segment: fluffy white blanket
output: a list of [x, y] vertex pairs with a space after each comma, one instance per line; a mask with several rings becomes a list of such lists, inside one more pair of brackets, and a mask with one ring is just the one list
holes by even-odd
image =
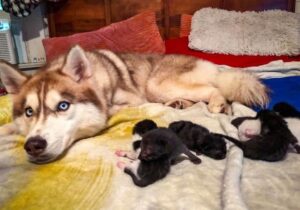
[[139, 120], [147, 118], [153, 119], [161, 126], [165, 126], [175, 120], [189, 120], [202, 125], [214, 132], [223, 133], [237, 137], [237, 130], [230, 123], [235, 116], [255, 115], [254, 111], [239, 104], [233, 104], [233, 116], [209, 113], [205, 104], [199, 103], [185, 110], [177, 110], [158, 104], [146, 104], [139, 107], [125, 109], [111, 118], [109, 122], [111, 127], [103, 134], [89, 139], [79, 141], [70, 149], [65, 157], [53, 163], [44, 165], [37, 165], [28, 163], [24, 153], [22, 139], [13, 136], [0, 139], [0, 209], [67, 209], [144, 210], [193, 210], [244, 209], [267, 210], [300, 209], [298, 199], [300, 195], [300, 156], [295, 154], [289, 154], [285, 161], [273, 163], [243, 159], [242, 153], [236, 146], [230, 146], [227, 158], [219, 161], [201, 156], [202, 161], [201, 165], [194, 165], [188, 161], [184, 161], [172, 167], [169, 176], [145, 188], [136, 187], [130, 177], [116, 167], [116, 162], [121, 159], [113, 154], [116, 149], [131, 149], [131, 128]]
[[[244, 160], [241, 150], [234, 146], [230, 146], [227, 159], [218, 161], [202, 156], [203, 163], [199, 165], [194, 165], [187, 160], [173, 167], [170, 174], [164, 179], [146, 188], [140, 188], [133, 186], [131, 178], [118, 171], [115, 179], [110, 201], [107, 207], [109, 209], [122, 209], [124, 205], [130, 209], [186, 209], [190, 210], [207, 209], [273, 209], [299, 209], [300, 205], [294, 198], [300, 195], [300, 184], [298, 181], [300, 178], [300, 173], [296, 167], [300, 165], [300, 156], [290, 153], [286, 161], [275, 163], [269, 163], [261, 161]], [[180, 119], [189, 120], [202, 125], [208, 128], [212, 131], [220, 133], [224, 133], [237, 138], [237, 131], [235, 127], [230, 124], [231, 120], [238, 116], [251, 116], [256, 115], [254, 111], [244, 106], [234, 103], [233, 106], [233, 116], [229, 116], [221, 114], [212, 114], [208, 112], [206, 107], [203, 103], [199, 103], [185, 110], [175, 110], [159, 105], [145, 105], [150, 117], [160, 112], [160, 119], [168, 123]], [[116, 202], [115, 197], [120, 201]], [[282, 167], [287, 170], [281, 170]]]
[[263, 65], [241, 68], [235, 68], [230, 66], [222, 65], [218, 65], [218, 69], [222, 71], [232, 69], [244, 70], [249, 71], [255, 74], [260, 78], [265, 78], [263, 79], [272, 78], [279, 78], [293, 76], [300, 76], [300, 61], [297, 61], [285, 62], [282, 60], [276, 60], [269, 63]]
[[242, 12], [228, 11], [219, 9], [205, 8], [196, 12], [192, 17], [191, 32], [189, 38], [189, 47], [193, 49], [198, 50], [215, 53], [242, 55], [296, 55], [300, 54], [300, 14], [278, 10], [272, 10], [260, 12]]

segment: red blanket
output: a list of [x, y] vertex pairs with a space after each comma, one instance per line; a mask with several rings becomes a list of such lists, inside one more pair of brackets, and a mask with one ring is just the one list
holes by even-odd
[[292, 56], [239, 56], [219, 54], [212, 54], [193, 50], [188, 48], [188, 39], [187, 37], [183, 37], [181, 38], [171, 39], [165, 41], [166, 49], [166, 53], [169, 54], [181, 54], [190, 55], [203, 59], [208, 60], [214, 63], [219, 64], [227, 65], [235, 67], [245, 67], [263, 65], [275, 60], [292, 61], [300, 61], [300, 55], [291, 57]]

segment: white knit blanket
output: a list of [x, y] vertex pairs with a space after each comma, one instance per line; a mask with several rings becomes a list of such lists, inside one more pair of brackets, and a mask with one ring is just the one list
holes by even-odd
[[228, 11], [220, 9], [204, 8], [197, 11], [192, 17], [191, 32], [189, 36], [189, 47], [193, 49], [213, 53], [217, 53], [239, 55], [300, 55], [300, 14], [278, 10], [272, 10], [260, 12], [247, 11], [242, 13], [233, 11]]
[[[299, 209], [300, 205], [297, 201], [296, 196], [300, 196], [300, 172], [296, 167], [300, 167], [300, 157], [295, 154], [289, 154], [287, 160], [276, 163], [269, 163], [261, 161], [255, 161], [244, 159], [241, 150], [234, 146], [230, 146], [226, 160], [217, 161], [203, 156], [200, 158], [204, 161], [199, 165], [194, 165], [188, 161], [185, 161], [172, 167], [171, 172], [166, 178], [146, 188], [139, 188], [134, 186], [130, 177], [119, 171], [114, 182], [111, 201], [107, 207], [109, 209], [121, 209], [124, 205], [130, 209], [158, 209], [202, 210], [205, 209], [225, 209], [229, 210], [236, 209], [240, 210], [245, 209]], [[189, 120], [202, 125], [208, 128], [213, 132], [224, 133], [237, 138], [237, 131], [235, 127], [230, 124], [231, 120], [238, 116], [255, 116], [255, 111], [236, 103], [232, 105], [234, 116], [230, 116], [221, 114], [213, 114], [208, 112], [206, 106], [202, 103], [198, 103], [190, 108], [183, 110], [176, 110], [158, 105], [145, 105], [149, 112], [149, 116], [159, 113], [161, 119], [168, 123], [180, 119]], [[286, 170], [279, 169], [284, 167]]]
[[184, 161], [172, 167], [167, 177], [145, 188], [140, 188], [134, 185], [130, 177], [116, 167], [117, 161], [124, 158], [117, 157], [114, 153], [116, 149], [131, 149], [131, 128], [139, 120], [147, 118], [153, 119], [161, 126], [166, 126], [171, 122], [178, 120], [189, 120], [202, 125], [214, 132], [225, 133], [231, 136], [237, 137], [237, 129], [230, 123], [233, 117], [255, 115], [255, 112], [246, 107], [239, 104], [233, 104], [233, 116], [208, 113], [205, 103], [199, 103], [185, 110], [177, 110], [158, 104], [147, 104], [134, 108], [125, 109], [111, 118], [109, 122], [111, 127], [101, 135], [77, 142], [61, 160], [45, 165], [35, 165], [27, 162], [23, 148], [23, 140], [12, 136], [0, 139], [0, 209], [42, 209], [46, 210], [61, 209], [67, 209], [144, 210], [205, 210], [234, 209], [241, 210], [245, 209], [268, 210], [300, 209], [300, 204], [298, 200], [300, 196], [300, 156], [295, 154], [288, 154], [287, 159], [281, 162], [273, 163], [244, 159], [241, 150], [234, 146], [230, 146], [226, 160], [215, 160], [201, 155], [202, 163], [196, 166], [189, 161]]

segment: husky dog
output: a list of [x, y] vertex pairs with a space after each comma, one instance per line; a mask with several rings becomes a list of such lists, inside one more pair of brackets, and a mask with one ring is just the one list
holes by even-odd
[[25, 148], [30, 161], [40, 163], [49, 162], [59, 157], [77, 140], [95, 135], [106, 127], [107, 119], [122, 107], [135, 106], [148, 102], [166, 103], [179, 99], [195, 102], [203, 101], [208, 102], [208, 110], [214, 113], [218, 113], [228, 109], [227, 101], [236, 101], [248, 105], [265, 105], [268, 100], [267, 88], [253, 75], [242, 71], [232, 70], [222, 72], [212, 63], [192, 57], [180, 55], [119, 54], [106, 50], [100, 50], [92, 52], [84, 51], [80, 46], [75, 46], [65, 55], [59, 57], [44, 67], [33, 76], [26, 76], [7, 63], [0, 62], [0, 75], [5, 88], [13, 97], [13, 123], [0, 128], [0, 135], [19, 133], [26, 136]]

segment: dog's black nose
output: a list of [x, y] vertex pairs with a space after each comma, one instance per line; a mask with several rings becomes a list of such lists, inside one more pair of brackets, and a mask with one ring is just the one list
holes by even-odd
[[40, 155], [45, 149], [47, 145], [47, 144], [46, 140], [39, 136], [34, 136], [36, 137], [30, 137], [27, 141], [24, 146], [24, 148], [29, 155], [36, 157]]

